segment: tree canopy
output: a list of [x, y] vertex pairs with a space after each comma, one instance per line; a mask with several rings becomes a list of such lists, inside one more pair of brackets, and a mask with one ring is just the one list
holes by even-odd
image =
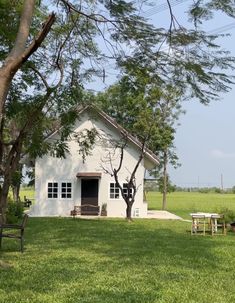
[[[218, 97], [220, 92], [227, 92], [233, 81], [226, 71], [234, 67], [234, 59], [216, 43], [218, 35], [207, 34], [200, 26], [202, 22], [214, 17], [214, 13], [218, 11], [234, 18], [235, 6], [234, 1], [201, 0], [189, 5], [188, 17], [192, 25], [189, 30], [181, 26], [178, 22], [170, 1], [166, 0], [169, 11], [169, 22], [167, 27], [155, 27], [146, 19], [142, 17], [142, 6], [147, 7], [149, 1], [102, 0], [88, 1], [63, 0], [45, 1], [30, 0], [12, 1], [0, 0], [0, 9], [1, 22], [0, 29], [1, 40], [0, 53], [1, 66], [0, 71], [0, 172], [2, 183], [0, 195], [0, 213], [5, 214], [6, 199], [11, 181], [23, 154], [30, 153], [35, 156], [40, 156], [52, 149], [58, 149], [58, 156], [63, 156], [66, 151], [66, 141], [77, 113], [72, 108], [79, 103], [85, 104], [89, 94], [84, 93], [84, 83], [94, 76], [106, 77], [105, 62], [113, 59], [123, 76], [127, 76], [129, 89], [138, 89], [138, 96], [150, 96], [156, 88], [163, 92], [166, 87], [176, 87], [181, 99], [194, 97], [206, 104]], [[44, 140], [45, 135], [59, 126], [64, 126], [60, 139], [51, 146]], [[134, 108], [141, 103], [136, 101]], [[144, 112], [143, 119], [149, 114]]]

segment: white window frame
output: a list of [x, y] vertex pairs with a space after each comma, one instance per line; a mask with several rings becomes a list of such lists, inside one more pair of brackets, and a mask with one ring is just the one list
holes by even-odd
[[[70, 180], [64, 180], [60, 182], [60, 189], [59, 187], [60, 191], [59, 189], [60, 195], [60, 199], [65, 200], [71, 200], [73, 197], [73, 182]], [[64, 192], [62, 192], [62, 187], [63, 189], [62, 184], [65, 183], [66, 185], [65, 189], [67, 190]], [[71, 185], [71, 192], [67, 191], [68, 188], [67, 185], [69, 182]], [[68, 194], [70, 193], [71, 195], [72, 196], [68, 198], [67, 195]], [[62, 197], [62, 194], [66, 194], [66, 197]]]
[[[109, 185], [109, 190], [108, 195], [109, 193], [109, 199], [112, 200], [121, 200], [122, 198], [120, 189], [116, 186], [116, 182], [110, 182]], [[111, 184], [114, 184], [114, 193], [112, 193], [114, 196], [114, 197], [111, 197], [111, 188]], [[118, 195], [119, 195], [117, 199], [115, 196], [115, 195], [115, 193], [116, 195], [115, 190], [118, 189]]]
[[[111, 200], [122, 200], [123, 198], [121, 194], [121, 190], [117, 187], [115, 182], [110, 182], [109, 185], [108, 193], [110, 201]], [[115, 194], [115, 189], [117, 188], [119, 192], [119, 197], [117, 198], [113, 197], [112, 199], [111, 195], [111, 184], [114, 184], [114, 193], [112, 194]], [[127, 192], [127, 189], [125, 190], [124, 185], [125, 184], [127, 184], [127, 182], [119, 182], [123, 185], [122, 186], [125, 194], [125, 191]], [[133, 195], [133, 189], [131, 189], [131, 193], [132, 191], [131, 195]]]
[[[48, 181], [47, 184], [47, 199], [54, 200], [54, 199], [58, 199], [59, 195], [59, 182], [57, 181]], [[54, 190], [56, 187], [54, 184], [57, 184], [57, 193], [57, 197], [54, 197], [55, 192], [54, 191]], [[49, 188], [53, 189], [51, 190], [53, 191], [49, 192]], [[49, 187], [50, 182], [53, 185]], [[52, 197], [49, 197], [49, 194], [52, 194]]]

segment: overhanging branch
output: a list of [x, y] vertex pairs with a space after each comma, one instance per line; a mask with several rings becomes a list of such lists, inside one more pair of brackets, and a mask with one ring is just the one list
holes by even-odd
[[42, 43], [49, 32], [56, 19], [56, 17], [55, 13], [51, 13], [53, 14], [49, 15], [43, 26], [41, 30], [38, 34], [36, 38], [35, 38], [24, 52], [22, 58], [22, 63], [24, 63], [39, 47]]

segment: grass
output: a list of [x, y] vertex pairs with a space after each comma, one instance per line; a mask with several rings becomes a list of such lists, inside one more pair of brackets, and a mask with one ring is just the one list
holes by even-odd
[[[21, 187], [20, 193], [20, 197], [21, 201], [25, 201], [24, 200], [25, 195], [28, 199], [30, 199], [34, 200], [35, 194], [35, 192], [33, 188], [31, 187], [23, 187], [22, 189]], [[11, 189], [9, 192], [9, 195], [12, 199], [13, 195]]]
[[191, 237], [186, 231], [188, 224], [184, 222], [147, 220], [137, 220], [133, 223], [129, 224], [123, 220], [89, 220], [53, 218], [34, 218], [29, 221], [26, 234], [26, 250], [23, 255], [15, 251], [16, 242], [8, 240], [4, 241], [4, 251], [1, 255], [1, 259], [4, 265], [0, 270], [0, 302], [22, 303], [27, 302], [111, 302], [119, 303], [126, 302], [140, 303], [155, 302], [205, 302], [212, 300], [219, 303], [235, 301], [235, 287], [231, 282], [234, 276], [233, 271], [235, 264], [234, 235], [230, 234], [226, 237]]
[[[62, 218], [30, 218], [26, 230], [25, 252], [22, 254], [16, 251], [18, 243], [11, 239], [3, 239], [3, 249], [0, 253], [0, 303], [6, 302], [17, 303], [33, 302], [78, 303], [177, 303], [201, 303], [212, 301], [216, 303], [235, 302], [235, 287], [233, 282], [235, 263], [235, 250], [234, 246], [235, 234], [230, 233], [225, 237], [209, 237], [191, 236], [187, 231], [190, 227], [190, 223], [179, 221], [169, 221], [138, 219], [131, 223], [118, 219], [107, 219], [93, 220]], [[183, 201], [183, 194], [174, 205], [169, 199], [169, 207], [183, 214], [187, 214], [190, 207], [195, 202], [187, 202], [190, 196]], [[150, 196], [152, 207], [157, 207], [155, 200], [158, 195], [154, 194]], [[211, 206], [206, 198], [204, 203], [200, 200], [200, 207], [204, 205], [206, 209]]]
[[25, 196], [29, 199], [34, 199], [34, 197], [35, 193], [33, 188], [29, 187], [25, 187], [21, 189], [20, 193], [20, 197], [23, 202], [24, 200], [24, 196]]
[[[214, 212], [218, 211], [222, 208], [226, 207], [230, 209], [235, 211], [235, 194], [225, 194], [209, 193], [187, 192], [177, 192], [168, 194], [167, 199], [167, 210], [176, 214], [186, 219], [190, 218], [189, 213], [199, 211], [210, 212]], [[148, 205], [149, 209], [161, 209], [162, 205], [162, 195], [158, 192], [149, 192], [147, 197], [149, 202]]]

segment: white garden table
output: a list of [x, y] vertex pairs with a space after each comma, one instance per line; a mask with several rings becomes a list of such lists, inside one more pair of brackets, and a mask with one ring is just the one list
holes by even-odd
[[[201, 216], [205, 218], [206, 219], [211, 219], [213, 217], [214, 222], [214, 226], [215, 230], [213, 231], [217, 232], [217, 218], [216, 218], [218, 215], [218, 219], [220, 215], [217, 213], [211, 213], [201, 212], [197, 212], [195, 213], [190, 213], [190, 215], [192, 218], [192, 220], [197, 220], [195, 219], [197, 216]], [[194, 222], [192, 223], [196, 225], [196, 222]]]

